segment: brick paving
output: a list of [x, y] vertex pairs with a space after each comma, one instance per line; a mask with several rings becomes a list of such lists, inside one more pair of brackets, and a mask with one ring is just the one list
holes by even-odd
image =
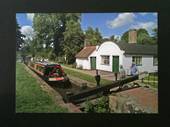
[[144, 108], [147, 109], [149, 109], [151, 112], [156, 113], [158, 112], [158, 92], [149, 88], [140, 87], [138, 88], [132, 89], [125, 91], [123, 91], [117, 94], [125, 96], [129, 96], [133, 97], [136, 102]]

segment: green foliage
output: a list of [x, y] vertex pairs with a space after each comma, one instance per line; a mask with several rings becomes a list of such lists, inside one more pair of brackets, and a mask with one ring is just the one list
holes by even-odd
[[158, 42], [158, 30], [159, 29], [155, 28], [151, 31], [153, 31], [153, 35], [152, 33], [153, 37], [152, 36], [153, 42], [154, 40], [157, 44]]
[[78, 22], [73, 21], [75, 20], [69, 20], [71, 21], [67, 21], [66, 26], [66, 31], [62, 34], [64, 34], [64, 43], [63, 47], [64, 53], [66, 57], [66, 62], [67, 64], [74, 63], [75, 61], [75, 57], [76, 53], [82, 49], [84, 42], [84, 38], [83, 31], [81, 29], [80, 23]]
[[78, 67], [76, 68], [82, 70], [83, 68], [83, 66], [81, 65]]
[[[151, 37], [146, 29], [141, 28], [137, 30], [137, 43], [142, 44], [156, 44], [156, 40], [155, 42], [156, 38], [155, 40]], [[128, 36], [129, 31], [130, 30], [127, 31], [122, 35], [121, 40], [128, 43], [129, 40], [128, 39], [129, 34]], [[156, 34], [155, 36], [157, 36]]]
[[52, 44], [54, 45], [55, 54], [58, 55], [61, 50], [61, 44], [63, 40], [63, 35], [62, 35], [65, 29], [65, 27], [64, 14], [60, 13], [61, 14], [56, 14], [52, 13], [48, 14], [44, 14], [36, 13], [34, 17], [33, 23], [33, 27], [36, 33], [36, 36], [37, 40], [41, 46], [42, 45], [45, 44], [47, 48]]
[[85, 112], [90, 113], [94, 113], [95, 112], [94, 105], [92, 103], [92, 101], [91, 103], [88, 99], [85, 103]]
[[149, 74], [149, 76], [148, 76], [143, 79], [143, 83], [144, 83], [150, 86], [150, 87], [157, 88], [158, 88], [158, 76], [153, 74]]
[[26, 72], [23, 65], [18, 63], [16, 65], [16, 112], [33, 113], [39, 112], [40, 113], [57, 112], [67, 112], [67, 109], [57, 106], [57, 105], [47, 93], [43, 91], [42, 90], [40, 86], [37, 82], [35, 78], [34, 78]]
[[129, 39], [128, 34], [129, 31], [126, 31], [126, 33], [125, 31], [121, 37], [121, 40], [128, 43], [129, 40], [127, 39]]
[[93, 112], [98, 113], [109, 113], [110, 112], [109, 105], [109, 101], [107, 96], [103, 96], [103, 97], [97, 99], [94, 105], [92, 102], [91, 102], [87, 100], [85, 103], [85, 112], [90, 113], [95, 113]]
[[65, 63], [65, 58], [63, 57], [56, 57], [55, 60], [56, 62], [61, 64]]
[[86, 45], [97, 45], [102, 43], [102, 38], [101, 33], [100, 33], [98, 28], [95, 29], [95, 31], [92, 27], [88, 27], [88, 28], [85, 33], [85, 39]]
[[102, 42], [109, 41], [111, 40], [108, 38], [104, 38], [103, 37]]
[[141, 29], [137, 30], [137, 42], [143, 44], [150, 43], [148, 42], [150, 38], [148, 31], [147, 33], [147, 30], [144, 29]]
[[110, 38], [110, 40], [114, 41], [115, 40], [115, 36], [113, 34]]
[[66, 66], [73, 68], [76, 68], [77, 65], [75, 61], [73, 64], [70, 64]]
[[111, 35], [110, 38], [104, 38], [103, 37], [102, 42], [109, 41], [118, 42], [118, 38], [115, 37], [115, 35]]
[[100, 98], [97, 100], [97, 105], [95, 107], [95, 111], [98, 113], [109, 113], [110, 109], [109, 111], [109, 101], [107, 96], [104, 96]]
[[16, 19], [16, 49], [18, 52], [21, 48], [21, 46], [24, 42], [23, 38], [25, 38], [25, 35], [22, 34], [20, 30], [21, 28], [18, 24]]
[[20, 50], [21, 56], [23, 59], [24, 60], [27, 55], [30, 55], [30, 49], [31, 51], [30, 43], [30, 39], [26, 39], [22, 45], [22, 48]]
[[72, 68], [76, 68], [77, 65], [76, 62], [72, 64]]
[[[37, 52], [36, 54], [41, 56], [43, 57], [47, 57], [52, 60], [60, 60], [56, 62], [59, 62], [63, 63], [65, 62], [70, 63], [74, 63], [75, 59], [74, 57], [77, 52], [79, 51], [83, 44], [84, 38], [83, 33], [80, 26], [80, 14], [78, 13], [50, 13], [48, 14], [36, 13], [34, 17], [33, 23], [33, 27], [36, 34], [33, 43], [36, 44], [31, 46], [36, 50], [32, 52], [33, 55], [35, 51]], [[43, 45], [45, 45], [45, 49], [43, 49]], [[65, 56], [67, 61], [64, 60]], [[62, 57], [64, 58], [59, 58]]]

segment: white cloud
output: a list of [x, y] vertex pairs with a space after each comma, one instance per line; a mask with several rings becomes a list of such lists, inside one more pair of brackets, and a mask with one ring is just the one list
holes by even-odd
[[33, 21], [34, 13], [27, 13], [26, 15], [28, 20]]
[[115, 38], [119, 40], [121, 39], [121, 36], [119, 35], [115, 35]]
[[134, 20], [135, 14], [131, 13], [123, 13], [119, 14], [116, 18], [111, 21], [107, 21], [107, 26], [108, 24], [109, 28], [117, 28], [128, 24], [133, 22]]
[[152, 14], [155, 16], [157, 16], [158, 13], [156, 12]]
[[154, 15], [152, 16], [157, 16], [157, 13], [155, 11], [154, 13], [148, 12], [147, 13], [141, 12], [143, 13], [138, 13], [143, 16], [150, 14]]
[[32, 27], [33, 26], [22, 26], [21, 29], [21, 33], [25, 35], [27, 37], [24, 39], [29, 39], [27, 38], [32, 39], [34, 35], [34, 31]]
[[147, 31], [151, 31], [153, 28], [157, 28], [157, 24], [155, 22], [149, 21], [151, 22], [139, 22], [136, 24], [131, 26], [131, 28], [140, 29], [138, 28], [143, 28], [149, 30]]
[[144, 16], [148, 14], [148, 13], [141, 12], [143, 13], [138, 13], [143, 16]]
[[108, 36], [103, 36], [103, 38], [111, 38]]

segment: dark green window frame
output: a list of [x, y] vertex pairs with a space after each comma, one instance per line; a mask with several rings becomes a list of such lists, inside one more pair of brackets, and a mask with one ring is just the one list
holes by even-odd
[[142, 66], [142, 56], [132, 56], [132, 62], [136, 64], [136, 66]]
[[101, 55], [101, 64], [104, 65], [109, 65], [110, 63], [110, 56], [108, 55]]

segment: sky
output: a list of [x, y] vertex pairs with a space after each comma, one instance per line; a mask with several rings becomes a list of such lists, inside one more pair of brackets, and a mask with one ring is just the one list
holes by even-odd
[[[135, 29], [143, 28], [147, 29], [150, 35], [152, 35], [152, 29], [159, 26], [157, 26], [158, 19], [157, 15], [158, 14], [154, 12], [152, 13], [141, 13], [135, 13], [131, 12], [133, 13], [82, 13], [81, 20], [81, 27], [84, 31], [87, 30], [88, 27], [97, 28], [98, 28], [103, 37], [106, 38], [110, 37], [112, 35], [119, 37], [125, 32], [130, 29], [136, 28]], [[17, 21], [21, 28], [21, 32], [27, 36], [32, 36], [33, 31], [32, 22], [33, 21], [34, 13], [17, 13], [16, 15]]]

